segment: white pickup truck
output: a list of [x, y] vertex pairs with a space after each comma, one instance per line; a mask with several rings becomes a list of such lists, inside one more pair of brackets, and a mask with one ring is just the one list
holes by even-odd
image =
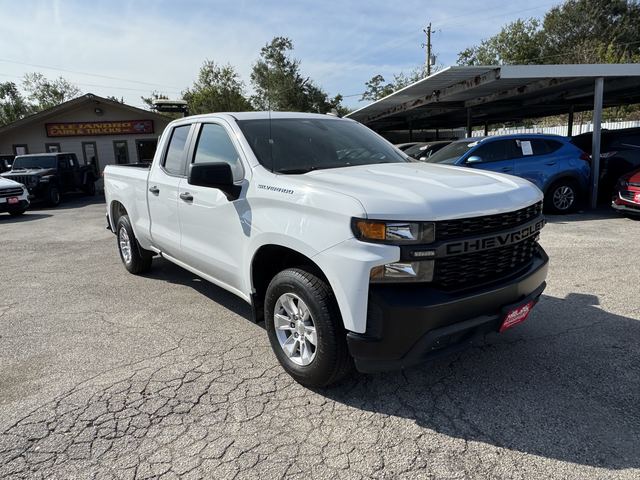
[[264, 321], [271, 346], [284, 369], [304, 386], [324, 386], [339, 380], [354, 366], [363, 373], [407, 367], [468, 344], [476, 335], [503, 330], [523, 321], [545, 288], [548, 258], [537, 242], [543, 224], [541, 191], [525, 180], [492, 172], [415, 162], [372, 131], [355, 121], [313, 114], [251, 112], [194, 116], [174, 121], [164, 130], [152, 165], [108, 166], [104, 172], [108, 226], [116, 235], [121, 258], [128, 272], [139, 273], [149, 270], [156, 254], [235, 294], [252, 304], [253, 320]]

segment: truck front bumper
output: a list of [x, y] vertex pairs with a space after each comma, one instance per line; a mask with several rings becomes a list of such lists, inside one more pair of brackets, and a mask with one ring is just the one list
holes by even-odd
[[424, 285], [370, 285], [366, 334], [347, 333], [348, 346], [359, 372], [368, 373], [405, 368], [437, 356], [450, 353], [470, 345], [474, 338], [485, 333], [497, 332], [505, 315], [505, 307], [538, 300], [544, 289], [548, 266], [548, 257], [542, 248], [538, 246], [538, 251], [527, 269], [511, 277], [484, 288], [453, 293], [440, 291]]

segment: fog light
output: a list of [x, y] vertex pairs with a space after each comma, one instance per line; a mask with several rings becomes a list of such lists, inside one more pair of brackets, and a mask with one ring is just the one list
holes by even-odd
[[428, 282], [433, 280], [434, 265], [434, 261], [417, 261], [415, 262], [397, 262], [374, 267], [370, 273], [370, 281], [374, 283], [389, 282], [387, 283], [400, 282]]

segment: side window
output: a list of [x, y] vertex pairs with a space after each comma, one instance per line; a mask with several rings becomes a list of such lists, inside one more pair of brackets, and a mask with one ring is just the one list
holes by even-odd
[[540, 155], [546, 155], [550, 153], [550, 150], [547, 143], [544, 139], [534, 139], [530, 141], [532, 149], [532, 154], [537, 156]]
[[547, 146], [547, 152], [548, 154], [553, 153], [561, 148], [563, 145], [562, 143], [554, 140], [544, 140]]
[[232, 142], [224, 128], [220, 125], [216, 124], [203, 124], [200, 133], [197, 143], [193, 160], [193, 163], [198, 163], [221, 162], [228, 163], [231, 167], [235, 181], [240, 180], [244, 174], [239, 156]]
[[185, 157], [184, 153], [189, 131], [192, 125], [183, 125], [173, 129], [163, 164], [164, 169], [169, 173], [175, 175], [184, 175]]
[[513, 140], [498, 140], [496, 141], [492, 141], [478, 147], [471, 155], [476, 155], [481, 157], [483, 162], [488, 162], [501, 161], [513, 158], [514, 153], [511, 144], [515, 144]]
[[69, 166], [68, 160], [67, 160], [66, 156], [61, 156], [63, 157], [59, 157], [58, 164], [60, 169], [67, 169]]

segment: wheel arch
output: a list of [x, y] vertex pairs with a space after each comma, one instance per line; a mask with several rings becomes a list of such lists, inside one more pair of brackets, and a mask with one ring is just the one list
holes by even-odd
[[251, 291], [251, 296], [252, 312], [254, 321], [261, 321], [263, 317], [264, 300], [267, 288], [272, 279], [279, 272], [288, 268], [303, 267], [323, 279], [333, 291], [332, 287], [327, 277], [317, 263], [309, 256], [293, 248], [274, 243], [269, 243], [261, 246], [255, 251], [250, 262], [249, 275]]

